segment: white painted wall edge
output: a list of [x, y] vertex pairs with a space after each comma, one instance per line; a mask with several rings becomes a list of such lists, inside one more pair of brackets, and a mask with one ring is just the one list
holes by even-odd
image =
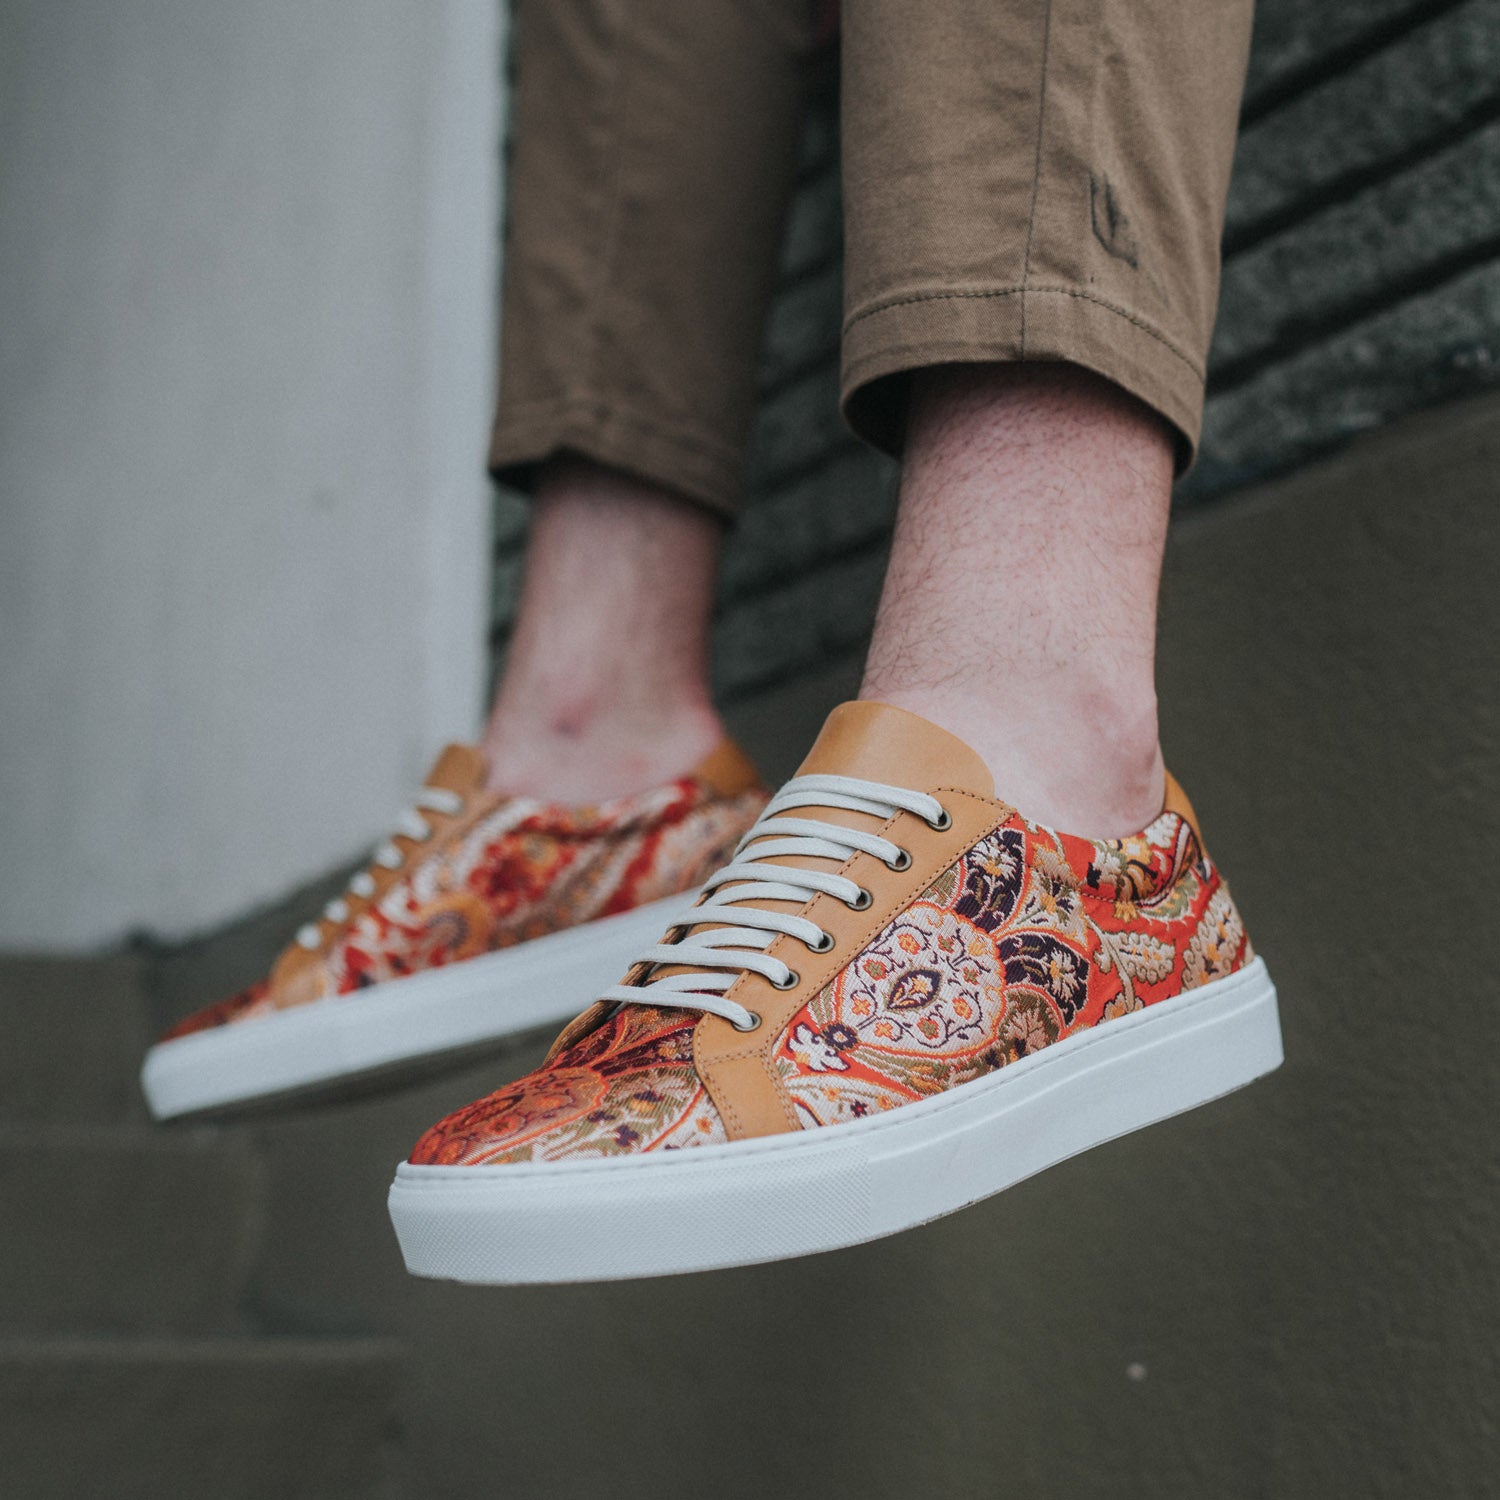
[[72, 951], [105, 947], [138, 930], [178, 939], [234, 919], [354, 857], [384, 833], [442, 741], [475, 732], [483, 692], [490, 520], [483, 460], [492, 387], [504, 39], [500, 0], [344, 0], [311, 9], [286, 0], [203, 7], [195, 1], [0, 0], [0, 121], [8, 145], [0, 163], [0, 754], [0, 948]]
[[445, 5], [436, 79], [447, 81], [431, 100], [430, 180], [425, 198], [428, 211], [425, 329], [428, 361], [422, 384], [426, 418], [431, 515], [425, 557], [428, 593], [424, 639], [429, 743], [473, 735], [487, 681], [489, 601], [493, 565], [490, 545], [491, 489], [483, 474], [494, 399], [503, 121], [502, 94], [508, 8], [496, 0], [451, 0]]

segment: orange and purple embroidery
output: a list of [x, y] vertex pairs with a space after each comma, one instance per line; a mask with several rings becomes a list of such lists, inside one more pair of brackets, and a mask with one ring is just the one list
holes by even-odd
[[[1184, 819], [1166, 812], [1140, 834], [1108, 842], [1064, 836], [1013, 817], [974, 845], [792, 1018], [771, 1052], [771, 1066], [805, 1127], [829, 1125], [900, 1106], [983, 1076], [1060, 1039], [1233, 972], [1253, 957], [1242, 923], [1224, 883]], [[693, 1012], [625, 1005], [535, 1073], [437, 1124], [416, 1146], [413, 1163], [448, 1164], [608, 1156], [726, 1141], [725, 1128], [692, 1065]]]
[[626, 1005], [543, 1068], [445, 1118], [425, 1134], [410, 1155], [413, 1162], [427, 1164], [467, 1164], [554, 1160], [569, 1156], [613, 1156], [728, 1140], [719, 1116], [698, 1078], [692, 1059], [692, 1040], [697, 1012]]
[[1222, 881], [1204, 856], [1188, 823], [1166, 813], [1142, 833], [1120, 841], [1097, 842], [1060, 835], [1014, 817], [973, 847], [792, 1019], [772, 1056], [773, 1068], [804, 1124], [830, 1124], [908, 1103], [970, 1081], [1068, 1036], [1234, 971], [1250, 958], [1244, 928]]

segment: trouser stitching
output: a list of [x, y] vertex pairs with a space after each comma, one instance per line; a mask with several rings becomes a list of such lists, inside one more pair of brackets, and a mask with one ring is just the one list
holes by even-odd
[[[1027, 235], [1023, 266], [1022, 285], [1023, 291], [1029, 287], [1032, 251], [1044, 156], [1045, 116], [1047, 103], [1051, 23], [1052, 17], [1052, 0], [1048, 0], [1045, 17], [1039, 86], [1038, 118], [1032, 194], [1028, 218]], [[1027, 356], [1027, 303], [1023, 294], [1020, 311], [1021, 317], [1020, 339], [1022, 360]]]
[[611, 282], [610, 268], [617, 249], [624, 196], [622, 164], [626, 151], [632, 76], [629, 64], [629, 49], [636, 12], [629, 7], [622, 18], [614, 49], [616, 77], [604, 118], [610, 121], [610, 158], [614, 163], [614, 170], [607, 174], [607, 195], [604, 199], [597, 282], [592, 300], [593, 314], [590, 333], [588, 368], [595, 373], [601, 369], [603, 358], [602, 328], [598, 316], [598, 308], [608, 305]]
[[1202, 380], [1204, 373], [1202, 365], [1159, 329], [1130, 310], [1099, 295], [1075, 287], [1043, 285], [1039, 286], [1022, 286], [964, 291], [919, 293], [891, 299], [858, 311], [846, 320], [843, 331], [845, 338], [859, 322], [897, 307], [932, 301], [982, 299], [994, 299], [1019, 296], [1023, 299], [1022, 359], [1026, 359], [1024, 323], [1026, 296], [1061, 295], [1095, 304], [1131, 323], [1160, 343]]

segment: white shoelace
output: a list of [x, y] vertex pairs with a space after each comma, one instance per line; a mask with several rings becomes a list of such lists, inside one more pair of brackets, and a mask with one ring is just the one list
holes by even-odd
[[[423, 809], [451, 816], [463, 810], [464, 800], [458, 793], [443, 788], [428, 786], [422, 788], [413, 807], [406, 810], [396, 822], [395, 833], [423, 843], [433, 834], [432, 825], [422, 814]], [[406, 857], [393, 840], [395, 835], [376, 850], [371, 863], [389, 870], [401, 869]], [[296, 933], [296, 943], [310, 951], [316, 951], [322, 945], [322, 930], [318, 922], [304, 924]], [[355, 896], [363, 899], [372, 896], [376, 889], [375, 877], [367, 870], [362, 870], [349, 881], [348, 891]], [[345, 898], [339, 897], [326, 904], [323, 915], [326, 920], [341, 924], [350, 916], [350, 908]]]
[[743, 972], [761, 973], [778, 990], [794, 988], [800, 977], [787, 963], [764, 952], [781, 935], [800, 940], [812, 954], [827, 954], [835, 944], [832, 936], [808, 918], [765, 909], [755, 903], [773, 901], [804, 903], [818, 894], [828, 895], [858, 912], [872, 904], [871, 893], [844, 875], [772, 863], [779, 858], [798, 855], [842, 864], [856, 852], [872, 854], [896, 872], [910, 866], [911, 853], [882, 836], [810, 818], [781, 816], [792, 810], [810, 807], [833, 808], [867, 814], [883, 823], [900, 811], [915, 813], [937, 830], [950, 826], [949, 814], [933, 796], [893, 786], [832, 774], [796, 777], [784, 786], [736, 848], [733, 859], [704, 885], [705, 898], [678, 930], [723, 920], [725, 925], [653, 946], [640, 954], [636, 963], [683, 967], [686, 972], [644, 977], [643, 983], [615, 985], [600, 997], [607, 1001], [690, 1008], [720, 1016], [741, 1031], [755, 1031], [761, 1017], [725, 996]]

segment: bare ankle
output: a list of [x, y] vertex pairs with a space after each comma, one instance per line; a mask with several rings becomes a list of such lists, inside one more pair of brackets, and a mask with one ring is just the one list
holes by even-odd
[[930, 371], [915, 383], [897, 527], [862, 696], [907, 707], [965, 739], [989, 764], [999, 796], [1039, 823], [1084, 836], [1107, 837], [1140, 830], [1160, 810], [1164, 775], [1157, 734], [1154, 671], [1157, 586], [1170, 502], [1174, 447], [1166, 425], [1143, 405], [1099, 377], [1067, 365], [954, 367]]
[[641, 480], [577, 460], [551, 464], [538, 488], [522, 593], [505, 672], [484, 737], [491, 789], [577, 803], [639, 792], [681, 776], [713, 749], [724, 734], [708, 688], [709, 630], [722, 523], [706, 511]]
[[881, 685], [878, 680], [863, 689], [860, 697], [890, 703], [918, 714], [963, 739], [985, 761], [994, 779], [996, 795], [1037, 824], [1084, 837], [1111, 838], [1138, 831], [1158, 816], [1163, 802], [1165, 769], [1156, 730], [1154, 702], [1148, 712], [1107, 702], [1091, 694], [1071, 695], [1066, 684], [1052, 682], [1043, 697], [997, 700], [993, 691], [965, 691], [961, 682], [928, 688]]
[[648, 790], [685, 775], [724, 738], [723, 723], [706, 699], [658, 703], [651, 712], [575, 698], [563, 705], [519, 704], [512, 713], [500, 702], [481, 743], [488, 760], [487, 784], [491, 790], [570, 804], [589, 803]]

